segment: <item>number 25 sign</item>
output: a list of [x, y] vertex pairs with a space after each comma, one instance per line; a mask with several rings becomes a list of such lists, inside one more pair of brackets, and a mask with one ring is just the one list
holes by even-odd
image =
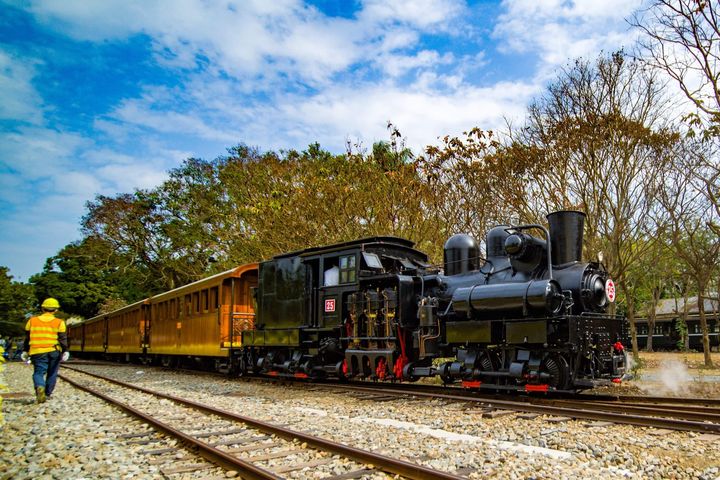
[[327, 312], [334, 312], [336, 307], [335, 306], [335, 299], [326, 299], [325, 302], [324, 311]]

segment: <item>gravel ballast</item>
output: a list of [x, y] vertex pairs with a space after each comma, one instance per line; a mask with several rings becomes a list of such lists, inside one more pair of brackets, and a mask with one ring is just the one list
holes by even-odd
[[[155, 479], [168, 478], [161, 473], [162, 466], [150, 464], [148, 456], [141, 453], [149, 447], [133, 444], [131, 439], [123, 437], [132, 432], [143, 432], [149, 430], [145, 425], [90, 394], [80, 391], [60, 380], [51, 398], [43, 404], [37, 404], [32, 393], [32, 366], [18, 362], [7, 364], [4, 374], [7, 391], [2, 393], [4, 422], [0, 444], [0, 480], [11, 479], [15, 480], [30, 479], [39, 480], [62, 479], [128, 479], [132, 478]], [[164, 439], [160, 446], [175, 447], [175, 441]], [[208, 478], [177, 475], [171, 478]], [[191, 454], [180, 449], [178, 455], [183, 457]]]
[[[355, 446], [475, 478], [633, 478], [720, 479], [720, 440], [686, 432], [659, 432], [653, 429], [621, 425], [598, 426], [586, 421], [552, 422], [545, 416], [524, 420], [513, 414], [483, 419], [477, 406], [426, 399], [376, 401], [320, 389], [249, 382], [209, 375], [178, 372], [135, 366], [87, 366], [83, 369], [236, 412]], [[117, 438], [113, 430], [137, 431], [144, 427], [100, 400], [78, 391], [60, 380], [55, 396], [47, 404], [39, 405], [18, 399], [3, 402], [6, 423], [0, 449], [0, 461], [8, 463], [11, 475], [0, 478], [164, 478], [156, 466], [148, 464], [139, 452], [144, 449]], [[31, 368], [22, 364], [10, 364], [5, 374], [12, 392], [32, 392]], [[310, 470], [294, 473], [293, 478], [322, 478], [330, 473]], [[67, 375], [83, 381], [83, 375], [65, 370]], [[198, 474], [194, 478], [208, 478]]]

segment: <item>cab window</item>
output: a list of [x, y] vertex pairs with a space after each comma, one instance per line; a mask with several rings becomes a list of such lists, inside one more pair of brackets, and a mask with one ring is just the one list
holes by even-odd
[[356, 281], [356, 255], [349, 255], [347, 256], [341, 256], [339, 260], [339, 281], [341, 284], [346, 283], [352, 283]]

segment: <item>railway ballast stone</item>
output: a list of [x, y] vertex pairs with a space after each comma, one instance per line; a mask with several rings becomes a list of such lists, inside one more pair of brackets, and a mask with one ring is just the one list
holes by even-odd
[[144, 447], [130, 445], [118, 436], [120, 432], [140, 429], [141, 425], [99, 399], [78, 390], [59, 380], [57, 387], [51, 398], [45, 404], [36, 404], [32, 393], [32, 367], [23, 363], [12, 363], [7, 366], [5, 374], [9, 392], [18, 393], [27, 392], [27, 396], [3, 399], [2, 405], [5, 422], [0, 440], [0, 479], [61, 479], [130, 478], [163, 479], [156, 467], [145, 463], [140, 452]]
[[[407, 402], [400, 400], [377, 402], [352, 398], [345, 394], [239, 381], [208, 375], [194, 375], [149, 369], [139, 378], [134, 367], [94, 367], [85, 369], [164, 392], [180, 396], [256, 418], [266, 418], [295, 430], [311, 431], [316, 435], [448, 471], [463, 471], [469, 478], [602, 479], [687, 479], [716, 480], [720, 472], [720, 442], [698, 440], [699, 434], [674, 431], [660, 436], [652, 435], [651, 429], [622, 425], [587, 428], [587, 421], [566, 421], [560, 427], [546, 421], [547, 415], [525, 420], [511, 414], [492, 419], [471, 415], [457, 404], [418, 400]], [[70, 413], [65, 418], [46, 415], [55, 408], [7, 401], [4, 405], [9, 429], [2, 439], [1, 460], [18, 458], [15, 478], [95, 478], [102, 472], [123, 472], [111, 478], [162, 478], [135, 453], [139, 450], [115, 438], [107, 418], [113, 418], [114, 428], [123, 428], [126, 432], [139, 430], [131, 421], [92, 397], [61, 383], [58, 390], [65, 398], [58, 403]], [[336, 464], [325, 469], [321, 467], [287, 475], [295, 479], [318, 478], [347, 473]], [[518, 445], [558, 451], [570, 455], [560, 458], [514, 449], [493, 448], [504, 441]], [[30, 373], [12, 365], [7, 374], [23, 390], [30, 391]], [[460, 442], [448, 438], [466, 439], [470, 437], [482, 438], [482, 442]], [[384, 419], [382, 423], [352, 421], [364, 418]], [[36, 446], [43, 441], [55, 447], [55, 451]], [[434, 433], [449, 432], [446, 438], [426, 434], [431, 429]], [[25, 413], [32, 417], [23, 423]], [[389, 478], [381, 474], [370, 478]], [[105, 464], [110, 459], [115, 465]]]

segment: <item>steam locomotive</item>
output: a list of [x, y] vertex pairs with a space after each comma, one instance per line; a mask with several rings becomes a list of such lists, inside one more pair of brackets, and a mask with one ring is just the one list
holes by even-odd
[[409, 241], [395, 237], [375, 237], [279, 255], [259, 265], [258, 285], [253, 295], [257, 303], [254, 327], [241, 332], [242, 346], [229, 352], [231, 365], [237, 372], [308, 378], [360, 378], [381, 381], [414, 381], [424, 377], [440, 377], [444, 383], [461, 383], [464, 387], [502, 391], [576, 391], [621, 379], [626, 374], [627, 360], [622, 344], [626, 337], [625, 320], [605, 313], [615, 296], [615, 287], [601, 263], [581, 261], [584, 214], [576, 211], [559, 211], [547, 215], [549, 229], [541, 225], [496, 226], [486, 234], [486, 258], [481, 259], [478, 242], [468, 235], [455, 235], [445, 243], [443, 272], [428, 263], [428, 258]]

